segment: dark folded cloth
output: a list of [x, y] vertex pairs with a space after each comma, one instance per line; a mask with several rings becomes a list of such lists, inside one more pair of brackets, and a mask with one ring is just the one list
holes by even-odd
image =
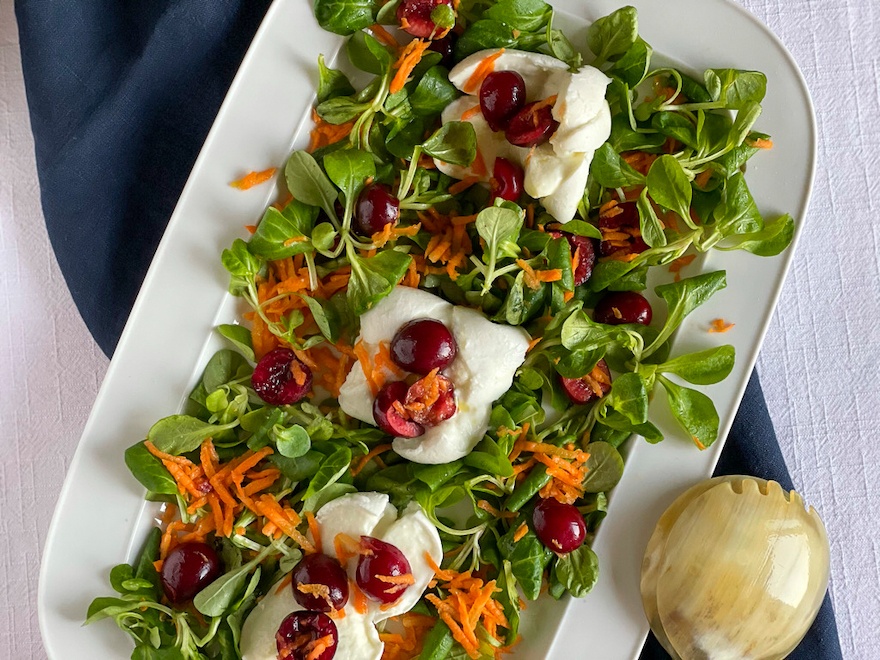
[[[193, 163], [240, 62], [269, 4], [268, 0], [164, 1], [72, 0], [63, 3], [34, 0], [16, 0], [25, 81], [35, 144], [43, 207], [50, 238], [74, 300], [97, 342], [109, 356], [113, 351], [143, 277]], [[757, 376], [753, 375], [718, 467], [718, 474], [743, 473], [775, 480], [790, 489], [792, 485], [767, 412]], [[841, 658], [832, 606], [827, 598], [817, 620], [806, 639], [791, 657], [806, 660], [834, 660]], [[649, 639], [642, 658], [666, 657], [655, 641]]]

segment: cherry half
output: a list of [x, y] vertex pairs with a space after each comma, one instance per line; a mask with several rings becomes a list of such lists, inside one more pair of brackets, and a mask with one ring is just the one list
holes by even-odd
[[454, 387], [452, 382], [448, 377], [433, 373], [411, 385], [407, 392], [404, 403], [407, 412], [411, 420], [425, 427], [435, 426], [453, 416], [457, 410]]
[[526, 86], [523, 77], [515, 71], [504, 70], [490, 73], [484, 78], [479, 91], [480, 107], [483, 115], [492, 131], [500, 131], [505, 130], [513, 117], [522, 109], [526, 102]]
[[326, 613], [305, 610], [291, 613], [280, 624], [275, 636], [279, 660], [332, 660], [336, 654], [338, 646], [338, 633], [336, 625]]
[[290, 348], [276, 348], [265, 355], [260, 359], [255, 368], [251, 380], [253, 389], [261, 399], [272, 405], [290, 405], [299, 401], [304, 398], [311, 388], [312, 382], [312, 374], [310, 369], [296, 357], [295, 353]]
[[536, 535], [546, 547], [559, 554], [567, 554], [580, 547], [584, 542], [586, 535], [586, 526], [583, 517], [574, 505], [562, 503], [552, 498], [539, 500], [533, 511], [532, 520]]
[[613, 292], [606, 295], [599, 301], [594, 310], [593, 317], [596, 322], [611, 325], [634, 323], [645, 325], [650, 325], [652, 318], [652, 308], [647, 299], [637, 292], [624, 291], [622, 292]]
[[384, 603], [396, 602], [412, 582], [411, 567], [406, 557], [396, 546], [372, 537], [361, 536], [361, 552], [356, 571], [356, 582], [360, 589], [371, 599]]
[[560, 376], [560, 383], [571, 401], [576, 404], [585, 404], [606, 394], [611, 388], [611, 378], [610, 371], [605, 360], [600, 360], [590, 373], [580, 378], [568, 378]]
[[538, 101], [526, 105], [510, 119], [505, 132], [506, 139], [513, 145], [528, 148], [539, 145], [549, 140], [559, 125], [552, 115], [552, 106], [545, 101]]
[[338, 560], [325, 554], [315, 553], [306, 556], [297, 564], [292, 573], [292, 586], [294, 598], [300, 605], [309, 610], [325, 612], [342, 609], [348, 601], [349, 595], [349, 586], [347, 574]]
[[523, 170], [519, 165], [504, 158], [499, 157], [495, 159], [493, 170], [493, 175], [490, 182], [491, 188], [490, 204], [497, 198], [500, 198], [508, 201], [517, 202], [522, 193], [524, 185], [524, 174]]
[[439, 29], [431, 18], [432, 11], [441, 4], [452, 6], [452, 0], [402, 0], [397, 9], [396, 15], [398, 22], [403, 30], [417, 38], [429, 38]]
[[420, 375], [426, 375], [435, 369], [444, 369], [455, 359], [457, 352], [457, 343], [451, 331], [441, 322], [433, 319], [416, 319], [403, 325], [393, 337], [390, 346], [392, 360], [401, 368]]
[[365, 237], [370, 237], [375, 233], [383, 231], [388, 224], [393, 225], [397, 223], [400, 214], [399, 207], [400, 203], [397, 197], [393, 195], [389, 186], [379, 183], [366, 185], [359, 195], [355, 211], [355, 223], [358, 233]]
[[574, 282], [575, 286], [579, 286], [587, 282], [591, 276], [597, 260], [596, 245], [594, 240], [586, 237], [557, 231], [547, 231], [548, 234], [555, 238], [559, 238], [564, 236], [569, 244], [573, 256], [577, 250], [578, 258], [577, 266], [574, 273]]
[[383, 386], [378, 393], [373, 403], [373, 418], [379, 428], [390, 435], [405, 438], [413, 438], [423, 435], [425, 430], [422, 425], [403, 416], [395, 406], [395, 402], [400, 406], [404, 406], [409, 387], [405, 381], [394, 381]]
[[170, 551], [163, 562], [160, 577], [164, 593], [171, 603], [177, 604], [189, 601], [199, 592], [222, 574], [222, 562], [216, 551], [209, 545], [199, 542], [186, 542], [178, 545]]
[[446, 36], [440, 39], [435, 39], [430, 42], [429, 49], [440, 54], [442, 58], [440, 63], [445, 67], [449, 69], [453, 67], [455, 62], [454, 57], [454, 50], [458, 35], [454, 32], [449, 32]]
[[[639, 254], [649, 248], [640, 235], [632, 236], [632, 230], [640, 230], [640, 221], [636, 203], [624, 203], [616, 206], [621, 212], [609, 217], [600, 216], [598, 223], [600, 229], [618, 230], [624, 234], [629, 234], [630, 238], [614, 241], [604, 240], [600, 242], [599, 251], [601, 256], [609, 256], [621, 251], [628, 254], [632, 253]], [[621, 246], [621, 242], [626, 243]]]

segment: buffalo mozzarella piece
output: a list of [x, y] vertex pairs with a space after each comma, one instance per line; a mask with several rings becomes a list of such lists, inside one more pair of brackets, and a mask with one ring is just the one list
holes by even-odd
[[[273, 586], [269, 592], [249, 614], [243, 625], [240, 644], [243, 660], [277, 660], [278, 655], [275, 635], [282, 621], [293, 612], [305, 609], [294, 599], [292, 590], [289, 585], [279, 590], [278, 586]], [[334, 619], [338, 635], [338, 651], [335, 657], [350, 660], [377, 660], [381, 658], [384, 646], [380, 640], [378, 631], [369, 617], [356, 613], [351, 605], [346, 605], [344, 617]]]
[[[393, 449], [406, 459], [423, 464], [437, 464], [451, 462], [468, 454], [484, 435], [488, 427], [492, 403], [511, 387], [515, 372], [524, 360], [529, 340], [528, 334], [520, 328], [492, 323], [478, 312], [451, 304], [430, 293], [409, 287], [396, 287], [388, 296], [361, 317], [361, 337], [368, 351], [375, 352], [381, 342], [390, 342], [403, 324], [418, 318], [434, 318], [443, 322], [453, 334], [458, 346], [457, 357], [445, 371], [455, 386], [457, 411], [451, 418], [433, 427], [417, 438], [396, 438], [393, 442]], [[340, 390], [339, 405], [345, 413], [366, 423], [375, 424], [372, 413], [373, 397], [360, 364], [355, 363]]]
[[[560, 124], [548, 143], [531, 150], [511, 145], [502, 132], [492, 132], [481, 113], [470, 114], [466, 120], [473, 125], [486, 172], [485, 181], [490, 177], [496, 158], [502, 157], [520, 164], [525, 172], [524, 188], [529, 195], [540, 200], [550, 214], [558, 221], [564, 223], [574, 218], [585, 188], [589, 167], [594, 153], [610, 136], [611, 116], [604, 94], [610, 79], [597, 69], [588, 65], [571, 74], [566, 64], [548, 55], [506, 49], [494, 62], [494, 71], [514, 70], [524, 77], [529, 102], [557, 95], [553, 110], [554, 117]], [[498, 51], [490, 49], [473, 54], [454, 67], [449, 75], [450, 82], [467, 94], [449, 105], [441, 115], [443, 123], [462, 120], [463, 115], [478, 103], [479, 89], [469, 89], [467, 84], [481, 62]], [[459, 180], [477, 174], [472, 167], [453, 165], [434, 159], [439, 170]]]
[[[352, 596], [344, 609], [346, 616], [334, 619], [339, 637], [337, 657], [349, 660], [379, 660], [384, 649], [375, 624], [386, 619], [409, 611], [419, 600], [435, 573], [426, 559], [426, 552], [438, 566], [442, 561], [443, 551], [438, 532], [417, 504], [411, 503], [400, 517], [386, 494], [374, 492], [364, 492], [344, 495], [325, 504], [316, 514], [323, 550], [335, 558], [335, 538], [340, 532], [358, 540], [363, 535], [377, 538], [396, 546], [408, 560], [414, 581], [392, 606], [383, 611], [377, 602], [369, 601], [366, 614], [357, 613]], [[275, 634], [284, 618], [292, 612], [304, 609], [294, 599], [292, 589], [274, 586], [248, 616], [242, 629], [241, 644], [243, 660], [277, 660]], [[352, 558], [346, 568], [351, 579], [355, 580], [357, 561]]]

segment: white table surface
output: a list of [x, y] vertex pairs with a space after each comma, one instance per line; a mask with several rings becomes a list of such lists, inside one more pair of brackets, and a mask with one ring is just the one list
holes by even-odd
[[[820, 137], [818, 174], [807, 226], [758, 364], [767, 400], [795, 485], [825, 519], [832, 547], [832, 590], [844, 658], [880, 659], [880, 439], [876, 438], [880, 422], [880, 271], [880, 90], [880, 3], [875, 0], [741, 0], [743, 4], [767, 23], [789, 48], [800, 65], [815, 99]], [[0, 586], [0, 659], [45, 658], [37, 625], [36, 596], [40, 553], [63, 477], [108, 364], [78, 315], [52, 253], [42, 217], [12, 1], [0, 2], [0, 434]]]

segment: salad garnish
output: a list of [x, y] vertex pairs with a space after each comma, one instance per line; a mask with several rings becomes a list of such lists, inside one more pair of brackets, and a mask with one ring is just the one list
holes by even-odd
[[[776, 256], [790, 244], [795, 223], [788, 214], [765, 221], [749, 191], [743, 167], [752, 156], [774, 144], [756, 129], [767, 78], [754, 70], [710, 69], [699, 79], [680, 69], [653, 65], [653, 49], [639, 34], [637, 10], [626, 6], [590, 25], [585, 44], [573, 43], [556, 25], [554, 9], [542, 0], [344, 0], [314, 0], [320, 26], [345, 37], [345, 54], [359, 74], [352, 78], [320, 57], [309, 147], [293, 152], [282, 169], [286, 193], [221, 254], [231, 292], [250, 308], [239, 321], [216, 328], [228, 345], [210, 358], [183, 411], [160, 420], [125, 453], [126, 465], [158, 506], [155, 524], [136, 560], [109, 571], [115, 596], [94, 599], [86, 623], [112, 618], [135, 642], [132, 658], [274, 660], [499, 658], [516, 647], [523, 608], [541, 595], [584, 597], [598, 580], [601, 560], [590, 547], [624, 467], [622, 445], [634, 434], [653, 444], [665, 438], [648, 417], [649, 400], [660, 391], [686, 440], [704, 450], [718, 439], [719, 415], [703, 388], [727, 377], [736, 355], [729, 344], [687, 354], [675, 353], [670, 339], [688, 315], [727, 285], [724, 271], [697, 272], [695, 258], [711, 250], [745, 250], [759, 256]], [[230, 184], [244, 191], [273, 179], [275, 168], [248, 174]], [[734, 324], [715, 318], [708, 331], [725, 332]]]

